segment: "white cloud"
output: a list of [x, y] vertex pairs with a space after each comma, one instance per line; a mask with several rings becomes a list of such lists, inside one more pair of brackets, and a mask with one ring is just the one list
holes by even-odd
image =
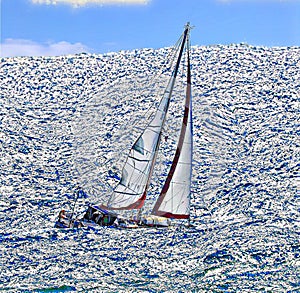
[[72, 44], [64, 41], [55, 43], [51, 43], [41, 44], [30, 40], [18, 39], [6, 39], [1, 45], [0, 56], [2, 57], [25, 56], [52, 56], [72, 54], [80, 53], [85, 52], [90, 52], [89, 48], [84, 45], [80, 43], [76, 43]]
[[133, 4], [146, 4], [151, 0], [30, 0], [34, 3], [39, 4], [54, 4], [52, 5], [61, 4], [69, 4], [75, 7], [83, 6], [89, 4], [109, 5], [116, 4], [122, 4], [126, 5]]

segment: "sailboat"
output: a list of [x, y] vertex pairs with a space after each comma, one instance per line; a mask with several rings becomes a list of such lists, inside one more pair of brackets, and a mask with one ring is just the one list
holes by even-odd
[[[62, 221], [61, 217], [56, 224], [57, 227], [74, 226], [78, 227], [83, 226], [97, 225], [104, 226], [117, 226], [129, 228], [135, 228], [141, 226], [169, 226], [172, 219], [185, 219], [189, 221], [190, 217], [190, 208], [193, 146], [192, 139], [192, 106], [191, 83], [190, 44], [189, 38], [191, 27], [188, 22], [185, 26], [184, 31], [176, 48], [177, 52], [177, 60], [166, 88], [155, 113], [151, 120], [134, 143], [131, 148], [123, 166], [121, 179], [113, 191], [107, 202], [98, 206], [89, 206], [82, 220], [74, 220], [70, 219], [70, 215], [64, 213], [65, 217]], [[186, 51], [186, 82], [185, 103], [179, 136], [175, 153], [169, 170], [161, 190], [155, 202], [150, 215], [146, 216], [141, 215], [141, 211], [144, 206], [147, 196], [162, 139], [162, 134], [165, 124], [168, 111], [180, 65], [183, 55]], [[128, 210], [137, 211], [137, 215], [128, 220], [117, 214], [121, 211], [130, 211]]]

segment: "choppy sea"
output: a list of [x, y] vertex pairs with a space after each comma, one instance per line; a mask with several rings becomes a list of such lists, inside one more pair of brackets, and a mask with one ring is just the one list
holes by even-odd
[[[78, 183], [89, 196], [78, 201], [77, 210], [84, 209], [88, 203], [102, 202], [118, 178], [126, 149], [131, 145], [137, 126], [141, 128], [149, 107], [159, 101], [154, 92], [163, 89], [163, 85], [157, 85], [147, 93], [147, 87], [154, 79], [156, 70], [163, 64], [169, 49], [124, 51], [102, 55], [79, 54], [71, 56], [2, 58], [0, 69], [1, 88], [0, 117], [0, 291], [7, 292], [286, 292], [300, 293], [300, 47], [258, 47], [239, 44], [224, 46], [192, 47], [192, 76], [194, 120], [194, 149], [192, 201], [191, 215], [193, 228], [178, 226], [168, 229], [121, 230], [112, 228], [59, 230], [53, 227], [60, 208], [72, 208], [75, 187]], [[178, 116], [179, 111], [174, 108], [170, 117]], [[168, 137], [162, 150], [168, 153]], [[160, 160], [168, 165], [168, 158]], [[172, 134], [172, 123], [167, 130]], [[162, 73], [161, 82], [166, 79]]]

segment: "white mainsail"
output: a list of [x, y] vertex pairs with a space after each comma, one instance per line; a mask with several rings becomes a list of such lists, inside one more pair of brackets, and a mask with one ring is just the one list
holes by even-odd
[[171, 167], [160, 195], [153, 209], [152, 214], [169, 218], [185, 219], [189, 218], [190, 210], [190, 194], [191, 186], [192, 164], [192, 110], [191, 87], [190, 62], [188, 53], [187, 85], [186, 94], [184, 115], [176, 151]]

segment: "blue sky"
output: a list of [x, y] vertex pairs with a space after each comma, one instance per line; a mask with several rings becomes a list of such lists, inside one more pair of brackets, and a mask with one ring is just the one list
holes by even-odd
[[245, 42], [251, 45], [276, 46], [300, 46], [300, 0], [1, 0], [1, 56], [44, 55], [57, 55], [78, 53], [83, 51], [93, 53], [105, 53], [111, 51], [127, 50], [143, 48], [158, 48], [173, 45], [181, 33], [186, 22], [190, 21], [195, 27], [192, 33], [192, 45], [228, 44]]

